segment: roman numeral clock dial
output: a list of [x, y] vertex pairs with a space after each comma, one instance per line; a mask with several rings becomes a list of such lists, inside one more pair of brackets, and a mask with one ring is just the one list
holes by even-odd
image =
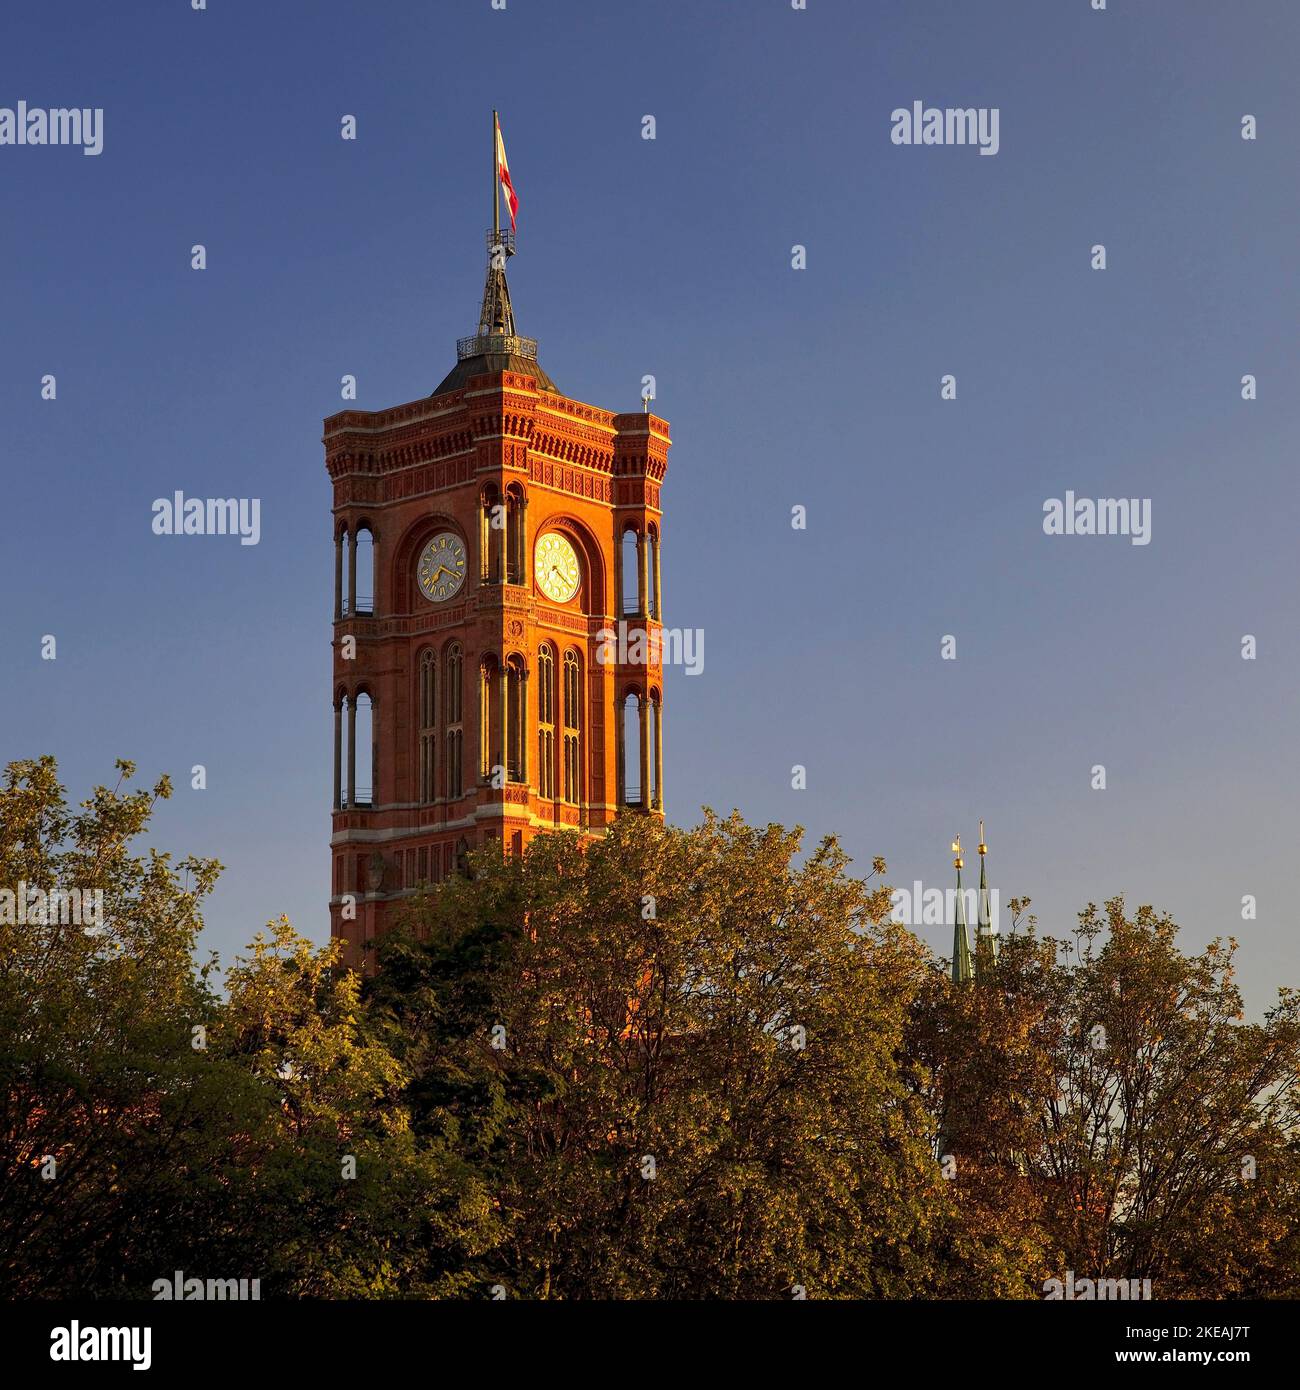
[[466, 552], [462, 540], [452, 532], [444, 532], [436, 535], [427, 543], [420, 557], [417, 568], [417, 582], [422, 594], [432, 602], [443, 602], [454, 596], [463, 585], [466, 572]]
[[537, 543], [535, 563], [535, 575], [538, 586], [545, 596], [558, 603], [567, 603], [577, 594], [580, 585], [581, 571], [577, 555], [570, 541], [560, 533], [552, 531], [543, 534]]

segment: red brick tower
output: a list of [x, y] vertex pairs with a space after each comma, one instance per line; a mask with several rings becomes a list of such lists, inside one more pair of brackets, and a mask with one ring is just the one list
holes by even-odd
[[[660, 495], [670, 441], [667, 422], [649, 413], [614, 414], [563, 396], [537, 361], [536, 342], [517, 336], [505, 272], [513, 234], [493, 231], [479, 332], [457, 344], [458, 364], [429, 397], [381, 411], [346, 410], [325, 420], [323, 441], [334, 492], [335, 588], [333, 694], [335, 717], [331, 922], [351, 967], [369, 971], [387, 919], [419, 885], [434, 885], [461, 870], [467, 852], [492, 844], [516, 854], [537, 831], [561, 828], [599, 835], [623, 806], [662, 816], [662, 673], [658, 664]], [[635, 657], [637, 629], [646, 633], [650, 665], [611, 662], [609, 635], [623, 621]]]

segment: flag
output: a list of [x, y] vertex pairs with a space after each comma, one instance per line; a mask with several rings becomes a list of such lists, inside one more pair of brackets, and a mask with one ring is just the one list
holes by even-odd
[[496, 159], [498, 176], [505, 193], [510, 211], [511, 227], [514, 231], [516, 224], [516, 215], [519, 204], [519, 200], [513, 187], [500, 127], [499, 119], [496, 123]]

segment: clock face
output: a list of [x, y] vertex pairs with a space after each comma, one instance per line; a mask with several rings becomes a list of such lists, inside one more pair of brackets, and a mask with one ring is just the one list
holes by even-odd
[[417, 580], [420, 590], [426, 598], [433, 602], [442, 602], [454, 596], [462, 587], [466, 573], [466, 553], [464, 544], [458, 536], [451, 532], [443, 532], [434, 536], [426, 545], [418, 561]]
[[540, 590], [553, 601], [561, 603], [567, 602], [575, 596], [580, 585], [581, 571], [577, 555], [570, 541], [560, 533], [552, 531], [542, 535], [537, 543], [535, 563], [535, 577]]

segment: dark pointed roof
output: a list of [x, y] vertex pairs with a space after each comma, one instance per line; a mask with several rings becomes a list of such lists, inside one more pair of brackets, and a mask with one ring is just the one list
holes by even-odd
[[508, 257], [515, 253], [513, 232], [494, 230], [488, 233], [488, 265], [478, 330], [474, 336], [457, 340], [458, 363], [431, 394], [437, 395], [463, 387], [471, 377], [487, 373], [506, 372], [526, 374], [535, 378], [539, 389], [559, 394], [559, 389], [537, 362], [537, 341], [517, 335], [505, 265]]
[[[486, 373], [505, 372], [520, 373], [534, 377], [540, 390], [560, 394], [559, 389], [537, 361], [535, 340], [495, 335], [491, 337], [460, 340], [458, 344], [458, 362], [433, 392], [434, 396], [463, 387], [471, 377]], [[465, 354], [465, 344], [474, 344], [473, 350]]]

